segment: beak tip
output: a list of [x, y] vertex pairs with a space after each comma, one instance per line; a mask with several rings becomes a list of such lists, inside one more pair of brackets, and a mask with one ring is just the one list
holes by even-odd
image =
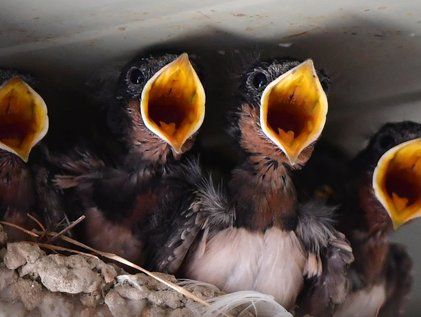
[[285, 151], [283, 151], [285, 155], [288, 160], [290, 165], [293, 167], [298, 164], [298, 158], [300, 153], [296, 154], [292, 154], [287, 152], [287, 151], [283, 150]]
[[182, 154], [182, 152], [181, 148], [178, 148], [172, 147], [173, 152], [176, 156], [177, 154], [177, 156]]
[[182, 148], [184, 144], [184, 141], [183, 143], [171, 144], [170, 144], [173, 149], [175, 153], [180, 154], [182, 152]]
[[395, 231], [399, 229], [400, 226], [401, 228], [402, 223], [394, 220], [392, 219], [393, 230]]
[[177, 59], [179, 62], [190, 63], [188, 53], [182, 53]]
[[310, 58], [306, 60], [305, 59], [304, 63], [310, 65], [314, 66], [314, 63], [312, 59]]
[[30, 153], [19, 153], [18, 155], [22, 160], [23, 161], [26, 163], [28, 162]]

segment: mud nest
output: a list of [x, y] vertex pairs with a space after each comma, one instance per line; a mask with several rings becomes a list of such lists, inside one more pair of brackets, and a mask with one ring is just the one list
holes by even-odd
[[[7, 243], [7, 236], [0, 224], [0, 316], [80, 316], [84, 317], [93, 316], [112, 316], [116, 317], [133, 316], [196, 316], [200, 314], [198, 310], [198, 303], [171, 289], [153, 278], [141, 273], [132, 275], [128, 274], [121, 268], [114, 264], [107, 264], [98, 258], [81, 255], [46, 254], [37, 244], [30, 242], [23, 242]], [[197, 285], [188, 289], [196, 295], [206, 300], [222, 294], [215, 286]], [[174, 283], [178, 283], [174, 276], [156, 273], [161, 277]]]

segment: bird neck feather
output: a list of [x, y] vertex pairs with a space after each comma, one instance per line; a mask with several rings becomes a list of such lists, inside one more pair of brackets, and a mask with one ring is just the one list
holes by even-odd
[[141, 117], [139, 102], [138, 100], [130, 100], [126, 111], [129, 118], [129, 125], [128, 134], [123, 141], [126, 143], [129, 148], [129, 153], [134, 156], [138, 156], [143, 160], [151, 162], [153, 164], [165, 164], [172, 155], [171, 147], [164, 141], [150, 131], [145, 125]]
[[269, 163], [265, 160], [261, 161], [255, 156], [249, 158], [243, 165], [233, 171], [233, 176], [230, 185], [230, 189], [236, 202], [237, 208], [237, 224], [254, 230], [264, 230], [273, 226], [279, 227], [282, 229], [287, 229], [289, 223], [296, 215], [296, 195], [295, 188], [285, 168], [280, 165]]
[[384, 208], [375, 196], [371, 183], [372, 173], [367, 173], [360, 177], [351, 186], [350, 197], [346, 211], [346, 218], [344, 230], [345, 232], [349, 231], [349, 228], [354, 231], [363, 232], [367, 239], [374, 236], [381, 235], [387, 236], [393, 229], [390, 218]]
[[34, 199], [34, 190], [31, 171], [26, 163], [25, 163], [16, 155], [0, 149], [0, 200], [3, 206], [5, 206], [18, 209], [25, 212], [30, 212]]

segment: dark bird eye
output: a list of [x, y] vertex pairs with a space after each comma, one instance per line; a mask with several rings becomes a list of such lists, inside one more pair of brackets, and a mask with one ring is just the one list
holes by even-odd
[[392, 147], [394, 143], [394, 141], [393, 137], [389, 135], [384, 135], [386, 136], [382, 136], [379, 141], [379, 146], [380, 144], [381, 148], [386, 149]]
[[137, 68], [133, 68], [130, 72], [129, 77], [130, 82], [133, 84], [141, 84], [144, 80], [144, 76], [142, 72]]
[[268, 80], [265, 74], [261, 72], [256, 72], [253, 76], [252, 80], [252, 84], [255, 88], [260, 90], [266, 86], [268, 82]]

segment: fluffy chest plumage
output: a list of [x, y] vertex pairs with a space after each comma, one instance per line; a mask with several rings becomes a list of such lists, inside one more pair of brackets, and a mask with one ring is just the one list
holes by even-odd
[[384, 282], [373, 286], [369, 288], [368, 287], [357, 291], [348, 295], [344, 303], [339, 307], [337, 309], [333, 317], [373, 317], [377, 316], [386, 299], [386, 292]]
[[13, 210], [21, 211], [25, 213], [30, 211], [31, 208], [34, 201], [34, 192], [32, 176], [28, 166], [18, 157], [16, 155], [0, 150], [0, 206], [6, 210], [10, 208]]
[[276, 300], [287, 308], [292, 308], [303, 285], [303, 273], [306, 262], [306, 256], [294, 232], [289, 232], [274, 228], [269, 229], [264, 232], [254, 232], [241, 228], [230, 228], [220, 232], [208, 241], [202, 241], [198, 246], [196, 251], [189, 260], [186, 270], [186, 277], [211, 283], [228, 292], [243, 290], [254, 290], [274, 296]]

